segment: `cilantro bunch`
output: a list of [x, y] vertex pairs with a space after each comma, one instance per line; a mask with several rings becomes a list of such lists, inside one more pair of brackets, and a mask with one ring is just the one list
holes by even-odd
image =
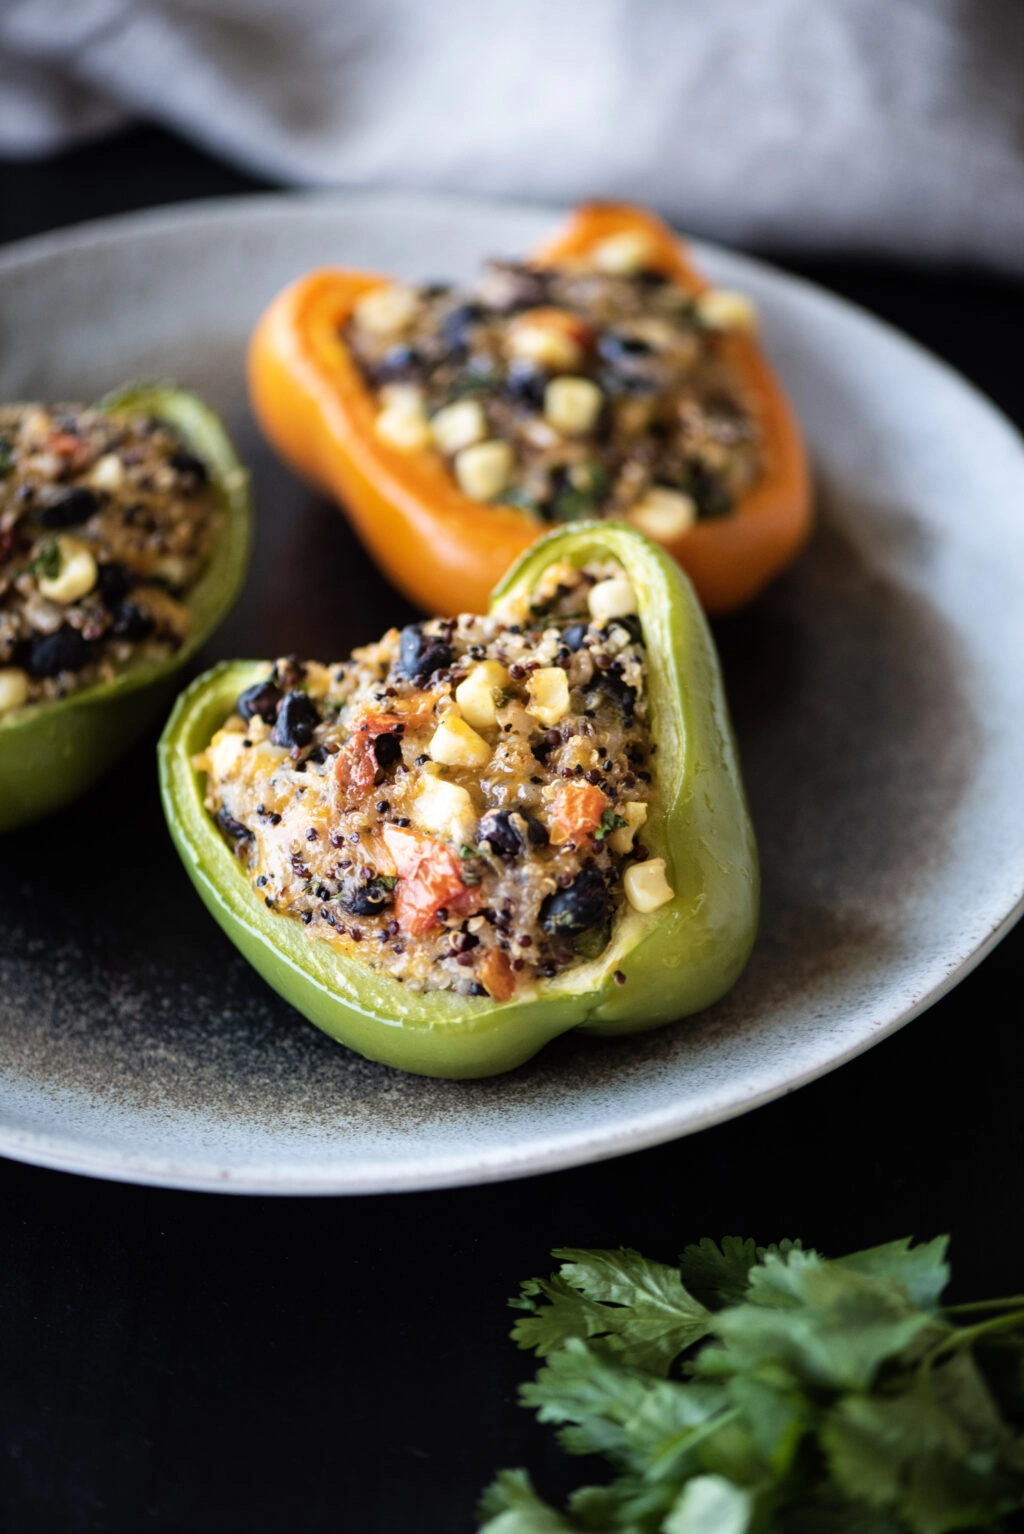
[[570, 1454], [604, 1456], [616, 1472], [610, 1483], [579, 1488], [562, 1514], [541, 1499], [523, 1471], [503, 1471], [485, 1494], [480, 1513], [483, 1534], [896, 1534], [1003, 1528], [1006, 1516], [1024, 1507], [1024, 1297], [944, 1308], [939, 1301], [949, 1279], [945, 1237], [914, 1246], [909, 1238], [831, 1261], [793, 1241], [766, 1248], [734, 1238], [688, 1247], [675, 1268], [629, 1251], [558, 1250], [559, 1272], [527, 1282], [513, 1305], [525, 1312], [512, 1331], [515, 1341], [547, 1361], [521, 1395], [542, 1421], [560, 1424], [559, 1441]]

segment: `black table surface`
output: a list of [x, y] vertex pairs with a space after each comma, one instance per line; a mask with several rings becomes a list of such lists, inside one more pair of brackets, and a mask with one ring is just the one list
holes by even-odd
[[[894, 1038], [816, 1084], [733, 1122], [628, 1158], [518, 1182], [452, 1191], [336, 1200], [232, 1198], [106, 1184], [0, 1160], [0, 1526], [10, 1534], [189, 1530], [189, 1534], [471, 1531], [476, 1497], [498, 1466], [529, 1465], [543, 1490], [557, 1497], [580, 1477], [515, 1397], [532, 1364], [509, 1343], [506, 1300], [523, 1278], [546, 1270], [553, 1245], [635, 1246], [665, 1260], [701, 1235], [750, 1234], [762, 1242], [793, 1235], [834, 1254], [905, 1234], [952, 1233], [956, 1292], [966, 1297], [1024, 1289], [1024, 1036], [1018, 997], [1024, 980], [1024, 928], [1017, 928], [957, 989]], [[888, 318], [959, 368], [1019, 423], [1024, 422], [1024, 374], [1020, 362], [1024, 288], [990, 276], [819, 258], [780, 262]], [[142, 129], [43, 165], [0, 165], [0, 241], [155, 203], [260, 190], [261, 185], [155, 130]]]

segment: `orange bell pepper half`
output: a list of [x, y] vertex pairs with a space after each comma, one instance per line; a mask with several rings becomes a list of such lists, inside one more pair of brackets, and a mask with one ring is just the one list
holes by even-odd
[[[300, 475], [340, 501], [371, 554], [396, 586], [428, 612], [486, 611], [488, 595], [514, 560], [548, 528], [545, 523], [512, 506], [481, 504], [463, 494], [440, 456], [430, 448], [406, 453], [379, 439], [374, 430], [378, 407], [340, 333], [359, 298], [389, 279], [364, 272], [326, 268], [301, 277], [272, 301], [253, 333], [249, 362], [250, 391], [257, 419], [278, 452]], [[784, 394], [755, 337], [735, 333], [722, 340], [761, 432], [765, 462], [760, 478], [727, 516], [699, 521], [667, 547], [690, 576], [707, 611], [721, 614], [743, 605], [796, 556], [809, 534], [812, 519], [809, 474], [800, 431]], [[684, 243], [654, 215], [632, 206], [594, 203], [574, 212], [563, 231], [532, 257], [539, 267], [580, 260], [609, 237], [641, 232], [650, 247], [650, 265], [695, 295], [710, 285], [692, 265]]]

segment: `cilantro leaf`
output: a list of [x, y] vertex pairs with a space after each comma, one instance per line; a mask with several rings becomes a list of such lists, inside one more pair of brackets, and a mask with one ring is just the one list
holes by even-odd
[[544, 1357], [571, 1338], [599, 1339], [626, 1364], [664, 1376], [677, 1355], [708, 1334], [711, 1313], [686, 1291], [676, 1269], [624, 1248], [617, 1251], [584, 1251], [561, 1248], [552, 1255], [562, 1259], [560, 1271], [547, 1280], [537, 1279], [524, 1284], [517, 1306], [531, 1313], [515, 1325], [512, 1335], [517, 1344]]
[[884, 1361], [899, 1355], [934, 1324], [930, 1315], [911, 1306], [901, 1285], [860, 1275], [808, 1252], [793, 1249], [786, 1258], [768, 1253], [763, 1266], [751, 1270], [750, 1302], [719, 1312], [714, 1329], [725, 1346], [714, 1350], [714, 1364], [718, 1372], [740, 1372], [778, 1364], [816, 1388], [868, 1389]]
[[1003, 1518], [1024, 1507], [1024, 1304], [1017, 1298], [942, 1309], [939, 1300], [949, 1277], [944, 1238], [915, 1245], [909, 1238], [831, 1260], [792, 1241], [766, 1248], [736, 1238], [686, 1247], [678, 1271], [629, 1251], [559, 1250], [559, 1272], [523, 1285], [514, 1337], [546, 1361], [520, 1395], [572, 1455], [603, 1455], [614, 1471], [608, 1485], [582, 1487], [562, 1514], [538, 1497], [521, 1471], [501, 1477], [488, 1496], [486, 1534], [776, 1534], [952, 1534], [953, 1529], [1001, 1529]]
[[627, 823], [624, 817], [618, 815], [607, 807], [602, 813], [599, 823], [593, 834], [595, 840], [600, 841], [613, 832], [626, 827]]
[[912, 1246], [910, 1237], [846, 1256], [838, 1260], [842, 1267], [875, 1278], [887, 1278], [905, 1288], [912, 1303], [924, 1309], [935, 1310], [949, 1281], [949, 1266], [946, 1260], [949, 1237], [941, 1236], [929, 1242]]
[[499, 1473], [495, 1480], [482, 1497], [478, 1511], [481, 1521], [481, 1534], [570, 1534], [573, 1526], [535, 1492], [527, 1473], [522, 1470], [506, 1470]]
[[748, 1293], [750, 1269], [763, 1262], [767, 1252], [785, 1254], [800, 1243], [785, 1241], [777, 1246], [758, 1247], [752, 1239], [725, 1236], [719, 1245], [705, 1236], [699, 1244], [687, 1246], [680, 1259], [681, 1280], [699, 1300], [713, 1310], [741, 1301]]
[[54, 579], [60, 574], [61, 560], [60, 552], [56, 539], [46, 539], [40, 543], [36, 553], [30, 564], [31, 572], [38, 577], [41, 576], [47, 579]]
[[698, 1476], [688, 1482], [673, 1509], [661, 1526], [665, 1534], [745, 1534], [750, 1527], [754, 1509], [751, 1494], [719, 1476]]

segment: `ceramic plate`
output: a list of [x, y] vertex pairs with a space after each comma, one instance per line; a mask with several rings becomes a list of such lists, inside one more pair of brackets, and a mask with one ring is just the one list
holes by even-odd
[[[5, 840], [0, 855], [0, 1151], [15, 1158], [102, 1176], [183, 1187], [261, 1192], [378, 1192], [507, 1178], [628, 1152], [744, 1112], [839, 1065], [918, 1015], [984, 955], [1020, 911], [1024, 879], [1020, 777], [1024, 754], [1024, 449], [1006, 420], [955, 374], [895, 332], [828, 294], [735, 254], [702, 247], [698, 256], [714, 280], [749, 291], [761, 307], [767, 346], [805, 423], [817, 471], [820, 526], [806, 557], [751, 611], [719, 627], [718, 635], [764, 866], [763, 924], [753, 960], [736, 990], [702, 1017], [625, 1041], [564, 1038], [511, 1076], [475, 1083], [429, 1082], [365, 1062], [319, 1034], [264, 986], [205, 915], [169, 845], [157, 805], [151, 741], [65, 816]], [[243, 600], [207, 656], [301, 653], [336, 658], [410, 612], [369, 565], [340, 516], [275, 465], [248, 415], [242, 378], [246, 337], [261, 308], [286, 281], [320, 262], [364, 266], [422, 279], [469, 275], [481, 255], [527, 251], [557, 220], [537, 208], [391, 196], [253, 198], [108, 221], [0, 252], [0, 398], [86, 398], [128, 377], [170, 376], [208, 396], [226, 415], [255, 471], [259, 528], [255, 565]]]

